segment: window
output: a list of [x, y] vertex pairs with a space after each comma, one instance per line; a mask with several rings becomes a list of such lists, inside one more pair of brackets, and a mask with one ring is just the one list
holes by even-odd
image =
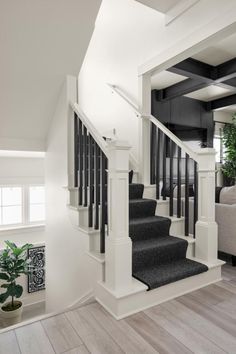
[[45, 220], [45, 191], [43, 186], [31, 186], [29, 189], [29, 218], [30, 222], [35, 222]]
[[222, 138], [223, 134], [223, 130], [224, 124], [222, 123], [216, 123], [215, 126], [215, 131], [213, 143], [213, 146], [216, 151], [216, 162], [221, 163], [225, 162], [224, 161], [225, 148], [223, 144], [223, 140]]
[[3, 225], [10, 225], [21, 224], [22, 222], [22, 187], [1, 187], [0, 190], [0, 203], [1, 209], [0, 224]]
[[8, 227], [20, 227], [35, 224], [39, 224], [44, 222], [45, 218], [45, 190], [44, 186], [0, 186], [0, 228], [5, 229]]

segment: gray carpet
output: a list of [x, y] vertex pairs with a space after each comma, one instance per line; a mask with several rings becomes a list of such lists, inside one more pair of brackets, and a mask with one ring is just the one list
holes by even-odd
[[155, 200], [143, 199], [143, 194], [144, 186], [141, 184], [130, 184], [129, 189], [130, 196], [129, 205], [129, 214], [130, 218], [129, 227], [129, 233], [133, 243], [133, 247], [132, 272], [134, 277], [147, 285], [149, 290], [192, 276], [199, 274], [208, 270], [208, 267], [200, 263], [186, 259], [186, 255], [188, 243], [184, 240], [169, 235], [171, 222], [169, 218], [157, 216], [155, 214], [157, 204]]

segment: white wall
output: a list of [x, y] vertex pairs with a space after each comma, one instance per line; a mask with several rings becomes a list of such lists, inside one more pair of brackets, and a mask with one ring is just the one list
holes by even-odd
[[[68, 182], [67, 134], [68, 122], [68, 102], [69, 98], [76, 99], [76, 78], [67, 78], [68, 87], [65, 83], [62, 89], [55, 112], [50, 131], [46, 156], [46, 195], [47, 215], [46, 238], [46, 250], [47, 268], [46, 289], [47, 287], [46, 297], [47, 311], [53, 311], [64, 308], [70, 305], [82, 296], [86, 294], [91, 290], [91, 286], [89, 276], [91, 273], [88, 256], [85, 254], [88, 238], [73, 226], [69, 218], [69, 211], [67, 207], [68, 199], [68, 192], [65, 187]], [[68, 93], [73, 91], [74, 87], [74, 93], [69, 97]], [[72, 114], [69, 119], [74, 119]]]
[[206, 24], [230, 8], [236, 2], [231, 0], [224, 2], [220, 0], [202, 0], [169, 25], [165, 27], [165, 19], [164, 15], [133, 0], [103, 0], [95, 28], [79, 78], [79, 104], [101, 133], [116, 127], [119, 138], [127, 140], [132, 144], [134, 156], [138, 157], [138, 120], [129, 107], [107, 88], [106, 83], [118, 85], [136, 102], [138, 101], [138, 67], [142, 64], [170, 47], [193, 32], [198, 30], [202, 25]]

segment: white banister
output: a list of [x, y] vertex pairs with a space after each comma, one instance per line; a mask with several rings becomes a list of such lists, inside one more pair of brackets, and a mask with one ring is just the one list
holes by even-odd
[[71, 101], [70, 105], [72, 109], [78, 116], [82, 122], [85, 127], [86, 127], [90, 134], [96, 142], [105, 155], [107, 155], [108, 151], [108, 144], [89, 119], [86, 115], [81, 109], [77, 103], [72, 103]]

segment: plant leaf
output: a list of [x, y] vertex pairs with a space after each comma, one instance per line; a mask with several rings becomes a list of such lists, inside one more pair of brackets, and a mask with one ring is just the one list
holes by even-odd
[[5, 273], [0, 273], [0, 279], [8, 281], [9, 280], [9, 276]]

